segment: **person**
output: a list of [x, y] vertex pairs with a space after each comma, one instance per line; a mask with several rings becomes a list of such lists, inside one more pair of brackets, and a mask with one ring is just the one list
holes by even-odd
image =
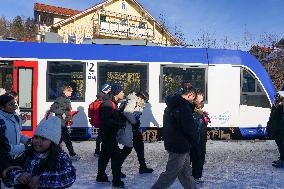
[[163, 133], [164, 145], [169, 155], [168, 160], [166, 167], [166, 171], [161, 174], [156, 182], [152, 187], [152, 189], [165, 189], [170, 187], [174, 182], [178, 178], [183, 187], [187, 189], [195, 189], [195, 184], [194, 179], [191, 174], [190, 157], [190, 147], [196, 145], [197, 132], [192, 114], [193, 110], [190, 102], [194, 101], [195, 95], [195, 90], [190, 83], [184, 83], [181, 90], [181, 94], [177, 94], [166, 99], [167, 106], [164, 111], [163, 122]]
[[51, 105], [50, 110], [52, 112], [61, 119], [61, 142], [64, 141], [68, 150], [72, 161], [76, 161], [80, 159], [80, 157], [75, 153], [70, 136], [67, 126], [71, 121], [72, 120], [71, 113], [71, 102], [70, 98], [72, 93], [72, 87], [70, 86], [63, 86], [62, 91], [62, 95], [55, 100], [55, 102]]
[[198, 184], [204, 182], [202, 175], [203, 168], [205, 161], [206, 148], [207, 136], [207, 126], [210, 121], [209, 116], [208, 118], [208, 113], [202, 110], [202, 103], [204, 99], [204, 92], [200, 89], [196, 89], [196, 96], [194, 100], [194, 110], [193, 115], [195, 123], [196, 128], [197, 126], [198, 135], [197, 142], [197, 146], [192, 146], [191, 150], [190, 150], [192, 166], [192, 175], [194, 178], [196, 183]]
[[112, 183], [113, 187], [117, 187], [124, 188], [124, 183], [121, 179], [120, 175], [121, 171], [120, 162], [120, 151], [116, 137], [119, 129], [125, 125], [125, 121], [122, 115], [117, 106], [118, 102], [124, 98], [124, 94], [123, 89], [120, 85], [116, 84], [112, 86], [112, 91], [113, 99], [104, 101], [100, 107], [101, 131], [102, 140], [101, 149], [100, 155], [98, 161], [98, 171], [96, 179], [97, 182], [109, 182], [108, 178], [105, 171], [110, 158], [111, 160], [111, 166], [113, 178]]
[[[111, 93], [111, 85], [110, 85], [106, 83], [107, 84], [102, 85], [101, 90], [97, 95], [97, 100], [103, 101], [106, 100], [111, 100], [110, 91]], [[96, 147], [95, 151], [94, 156], [98, 157], [100, 153], [101, 137], [101, 133], [99, 128], [98, 133], [96, 140]]]
[[6, 125], [0, 122], [0, 189], [1, 187], [2, 174], [5, 169], [12, 165], [12, 158], [9, 153], [11, 149], [9, 142], [5, 135], [6, 129]]
[[15, 98], [15, 100], [17, 104], [16, 104], [18, 108], [17, 109], [16, 111], [15, 111], [17, 115], [21, 118], [22, 122], [23, 125], [27, 120], [27, 116], [25, 115], [21, 115], [20, 109], [18, 104], [19, 98], [19, 97], [18, 93], [12, 90], [13, 91], [9, 91], [7, 94]]
[[277, 168], [284, 168], [284, 104], [283, 106], [284, 100], [284, 92], [279, 91], [276, 96], [274, 105], [272, 106], [271, 111], [271, 112], [268, 123], [267, 124], [267, 131], [269, 136], [274, 139], [277, 145], [280, 156], [280, 158], [272, 163], [272, 167], [273, 166]]
[[[135, 92], [128, 95], [127, 98], [125, 106], [123, 109], [123, 114], [126, 118], [127, 119], [126, 126], [125, 128], [119, 130], [118, 137], [118, 141], [119, 143], [124, 145], [123, 149], [121, 151], [121, 167], [127, 157], [130, 153], [131, 153], [133, 146], [135, 150], [137, 155], [140, 167], [139, 168], [139, 172], [140, 174], [147, 173], [152, 173], [153, 169], [152, 168], [148, 168], [145, 162], [143, 137], [141, 131], [139, 130], [140, 126], [140, 117], [142, 114], [143, 110], [148, 99], [148, 94], [145, 92], [141, 92], [135, 93]], [[126, 174], [121, 173], [123, 178]]]
[[9, 154], [10, 154], [12, 158], [14, 158], [20, 154], [25, 151], [26, 147], [30, 140], [30, 138], [26, 136], [21, 133], [22, 123], [21, 119], [20, 118], [15, 112], [18, 107], [15, 98], [9, 95], [5, 94], [1, 96], [0, 97], [0, 108], [1, 106], [0, 115], [0, 124], [2, 128], [2, 135], [3, 141], [9, 144], [10, 148]]
[[14, 187], [15, 189], [36, 188], [68, 188], [75, 182], [76, 178], [76, 171], [68, 155], [61, 149], [59, 144], [61, 136], [61, 122], [59, 118], [54, 116], [52, 116], [45, 120], [41, 121], [35, 131], [31, 147], [27, 150], [17, 159], [15, 164], [22, 168], [9, 167], [3, 172], [4, 182], [7, 187]]

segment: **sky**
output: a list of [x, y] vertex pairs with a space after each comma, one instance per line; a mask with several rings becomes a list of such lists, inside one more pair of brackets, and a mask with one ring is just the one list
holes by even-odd
[[[177, 26], [185, 36], [187, 43], [191, 44], [198, 39], [201, 35], [206, 33], [220, 41], [227, 37], [231, 41], [237, 41], [242, 42], [249, 40], [244, 36], [249, 37], [250, 41], [259, 41], [263, 35], [271, 35], [276, 39], [281, 39], [284, 35], [284, 17], [282, 13], [284, 10], [284, 0], [137, 0], [158, 21], [161, 14], [164, 16], [167, 24], [172, 32], [175, 25]], [[16, 0], [0, 0], [0, 16], [4, 16], [9, 19], [12, 19], [18, 15], [26, 17], [33, 17], [33, 4], [37, 2], [57, 6], [79, 10], [84, 10], [102, 1], [103, 0]]]

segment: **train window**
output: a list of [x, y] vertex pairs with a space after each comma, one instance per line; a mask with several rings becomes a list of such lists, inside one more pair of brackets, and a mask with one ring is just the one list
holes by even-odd
[[9, 91], [13, 90], [13, 62], [11, 61], [0, 61], [0, 88], [3, 88], [7, 91]]
[[241, 76], [241, 104], [243, 105], [254, 106], [258, 107], [269, 108], [270, 106], [269, 100], [268, 100], [267, 96], [262, 87], [258, 81], [253, 75], [252, 73], [245, 69], [242, 69]]
[[48, 81], [47, 88], [47, 100], [49, 101], [53, 101], [62, 94], [62, 86], [67, 85], [71, 85], [73, 89], [72, 95], [71, 98], [72, 101], [84, 101], [85, 97], [85, 84], [86, 86], [85, 77], [85, 66], [86, 65], [81, 62], [48, 62], [48, 66], [47, 81]]
[[98, 81], [99, 86], [98, 87], [105, 83], [110, 83], [111, 85], [115, 83], [119, 84], [123, 86], [125, 95], [142, 90], [143, 91], [147, 91], [148, 85], [148, 78], [147, 65], [127, 64], [106, 64], [100, 63], [99, 65], [98, 63], [99, 83]]
[[206, 69], [204, 68], [189, 68], [169, 67], [161, 67], [162, 74], [161, 72], [160, 87], [161, 90], [160, 95], [160, 102], [164, 102], [166, 97], [178, 93], [182, 85], [185, 81], [189, 81], [195, 88], [199, 88], [203, 90], [205, 93], [205, 102], [207, 98], [206, 87]]

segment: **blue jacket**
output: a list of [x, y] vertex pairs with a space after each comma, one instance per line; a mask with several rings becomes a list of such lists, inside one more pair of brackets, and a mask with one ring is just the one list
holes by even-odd
[[187, 101], [179, 95], [175, 95], [177, 96], [168, 97], [166, 101], [167, 106], [164, 112], [163, 123], [163, 136], [165, 148], [167, 151], [180, 154], [189, 152], [191, 146], [195, 146], [197, 141], [197, 129], [194, 124], [194, 120], [192, 114], [193, 110], [193, 106]]

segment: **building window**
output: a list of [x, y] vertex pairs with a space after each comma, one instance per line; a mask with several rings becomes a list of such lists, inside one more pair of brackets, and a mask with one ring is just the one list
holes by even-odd
[[122, 7], [122, 10], [126, 11], [127, 10], [127, 6], [126, 2], [123, 1], [122, 4], [121, 9]]
[[100, 15], [100, 22], [108, 22], [106, 20], [106, 16], [104, 15]]
[[185, 68], [175, 67], [163, 66], [161, 67], [160, 94], [160, 102], [165, 102], [165, 98], [168, 96], [175, 95], [173, 94], [179, 93], [183, 83], [186, 82], [190, 82], [195, 88], [199, 88], [203, 90], [205, 94], [205, 102], [207, 98], [206, 83], [206, 68], [201, 68], [203, 67], [197, 68], [198, 67], [192, 68]]
[[266, 108], [270, 108], [270, 104], [267, 96], [262, 87], [258, 81], [250, 71], [241, 68], [241, 104], [243, 105], [261, 107]]
[[146, 23], [144, 22], [139, 22], [139, 24], [138, 28], [141, 29], [145, 29], [146, 27]]
[[127, 19], [120, 19], [120, 24], [123, 25], [127, 25]]
[[85, 64], [81, 62], [48, 62], [47, 83], [47, 101], [53, 101], [62, 94], [62, 86], [69, 85], [71, 86], [73, 90], [71, 98], [72, 101], [84, 101], [85, 97], [85, 90], [86, 86], [85, 79]]
[[146, 92], [148, 88], [147, 65], [127, 64], [105, 64], [101, 63], [98, 68], [99, 78], [99, 83], [98, 87], [99, 87], [105, 83], [113, 84], [116, 83], [122, 85], [126, 96], [131, 93], [133, 92], [137, 92], [141, 90]]
[[76, 42], [76, 35], [74, 34], [70, 34], [72, 35], [68, 35], [68, 43], [72, 43], [75, 44]]

